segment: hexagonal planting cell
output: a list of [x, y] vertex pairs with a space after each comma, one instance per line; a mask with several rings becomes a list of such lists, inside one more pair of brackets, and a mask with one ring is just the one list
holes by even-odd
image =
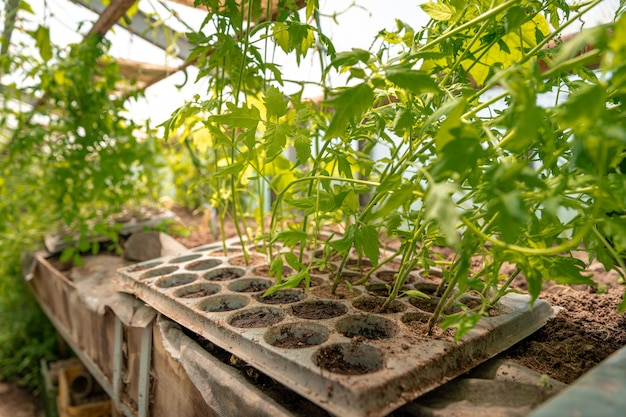
[[140, 279], [146, 279], [153, 278], [169, 274], [178, 270], [178, 266], [165, 266], [149, 270], [143, 273], [140, 277]]
[[[166, 316], [175, 318], [179, 324], [202, 336], [335, 415], [350, 417], [382, 417], [414, 398], [467, 371], [522, 339], [542, 326], [552, 313], [550, 306], [541, 300], [536, 301], [531, 312], [527, 297], [515, 294], [505, 295], [495, 317], [486, 317], [470, 332], [455, 343], [452, 331], [426, 335], [425, 327], [431, 315], [428, 311], [436, 300], [412, 299], [406, 296], [392, 302], [384, 312], [380, 310], [386, 298], [373, 295], [383, 293], [386, 278], [379, 276], [365, 286], [340, 284], [335, 294], [331, 293], [332, 274], [337, 268], [337, 262], [327, 264], [325, 268], [313, 272], [315, 281], [309, 290], [298, 287], [282, 290], [269, 297], [260, 297], [275, 281], [260, 274], [269, 267], [264, 255], [250, 251], [251, 258], [263, 259], [263, 263], [247, 265], [241, 262], [241, 247], [234, 238], [226, 243], [226, 253], [218, 254], [212, 251], [222, 250], [222, 245], [205, 246], [174, 257], [167, 257], [117, 270], [117, 279], [128, 293], [132, 293]], [[431, 291], [416, 270], [407, 288]], [[341, 278], [354, 282], [361, 278], [361, 271], [346, 271]], [[349, 267], [357, 270], [369, 267], [366, 262], [354, 260]], [[313, 251], [304, 251], [313, 260]], [[472, 308], [468, 300], [463, 308]]]
[[302, 300], [306, 297], [305, 293], [301, 290], [293, 289], [288, 289], [286, 290], [281, 290], [266, 296], [260, 295], [256, 297], [257, 300], [265, 304], [291, 304]]
[[344, 304], [337, 302], [325, 300], [317, 300], [313, 301], [308, 301], [291, 306], [291, 314], [297, 317], [305, 319], [316, 320], [329, 319], [345, 315], [348, 309]]
[[228, 281], [242, 276], [245, 274], [245, 270], [240, 268], [225, 267], [221, 268], [215, 269], [204, 274], [203, 277], [208, 280], [215, 281]]
[[229, 290], [236, 292], [251, 293], [256, 293], [261, 291], [265, 291], [272, 286], [272, 281], [268, 279], [256, 278], [242, 278], [230, 283], [228, 286]]
[[233, 294], [224, 294], [220, 295], [216, 295], [208, 298], [198, 304], [198, 309], [208, 312], [222, 312], [236, 310], [243, 308], [250, 302], [249, 298], [241, 295]]
[[212, 295], [217, 293], [221, 290], [221, 286], [215, 284], [207, 283], [198, 283], [190, 285], [177, 289], [174, 293], [174, 297], [181, 298], [191, 299], [200, 298]]
[[231, 317], [228, 323], [232, 326], [240, 328], [256, 328], [267, 327], [280, 322], [284, 319], [284, 314], [281, 309], [273, 307], [255, 307], [241, 312]]
[[281, 325], [268, 329], [264, 336], [265, 341], [269, 344], [277, 347], [290, 349], [299, 348], [303, 348], [318, 345], [323, 343], [328, 339], [330, 332], [327, 327], [314, 323], [300, 322]]
[[342, 343], [323, 347], [317, 351], [313, 362], [321, 368], [331, 372], [343, 375], [363, 375], [378, 371], [383, 367], [383, 353], [377, 348], [373, 346], [364, 344]]
[[395, 336], [398, 331], [397, 325], [390, 320], [380, 316], [364, 314], [345, 316], [336, 323], [336, 328], [338, 332], [349, 338], [358, 337], [364, 337], [371, 340], [386, 339]]
[[218, 259], [203, 259], [186, 265], [185, 269], [192, 271], [202, 271], [214, 268], [221, 264], [223, 262]]
[[155, 285], [160, 288], [166, 288], [177, 287], [183, 285], [188, 284], [196, 280], [197, 278], [196, 274], [184, 273], [178, 273], [180, 274], [175, 274], [162, 278], [155, 282]]
[[175, 264], [182, 263], [197, 259], [201, 257], [201, 255], [197, 254], [193, 254], [191, 255], [187, 255], [178, 257], [170, 260], [169, 263], [171, 264]]

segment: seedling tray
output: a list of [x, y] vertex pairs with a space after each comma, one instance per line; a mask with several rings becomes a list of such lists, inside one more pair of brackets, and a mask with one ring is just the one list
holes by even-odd
[[[253, 264], [246, 266], [236, 241], [229, 241], [226, 255], [221, 245], [200, 247], [180, 256], [155, 259], [118, 270], [117, 279], [125, 290], [133, 294], [166, 316], [197, 333], [334, 414], [347, 417], [382, 416], [434, 388], [467, 371], [539, 329], [553, 313], [547, 302], [538, 299], [530, 310], [527, 296], [510, 294], [503, 298], [498, 315], [484, 318], [457, 343], [450, 333], [432, 337], [414, 329], [414, 323], [426, 321], [430, 313], [404, 297], [393, 302], [388, 313], [371, 313], [365, 306], [380, 303], [384, 298], [373, 295], [372, 289], [383, 282], [375, 276], [391, 275], [393, 270], [379, 270], [371, 281], [371, 286], [355, 285], [351, 291], [344, 287], [340, 297], [330, 297], [327, 291], [331, 282], [328, 274], [313, 275], [311, 289], [296, 288], [282, 291], [265, 299], [260, 296], [274, 281], [266, 275], [268, 265], [264, 255], [251, 251]], [[412, 272], [410, 288], [418, 288], [428, 280]]]

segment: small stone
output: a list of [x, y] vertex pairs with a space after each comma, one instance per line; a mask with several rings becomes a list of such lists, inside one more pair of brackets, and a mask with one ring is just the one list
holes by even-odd
[[189, 251], [186, 247], [167, 234], [156, 231], [134, 232], [125, 243], [124, 254], [125, 258], [132, 261], [144, 261], [165, 256], [177, 255]]

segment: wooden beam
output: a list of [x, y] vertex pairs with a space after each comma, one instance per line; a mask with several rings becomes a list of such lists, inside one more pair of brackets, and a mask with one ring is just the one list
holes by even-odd
[[[130, 22], [124, 29], [137, 36], [155, 45], [164, 50], [170, 47], [172, 42], [170, 33], [175, 33], [175, 30], [161, 23], [158, 24], [154, 17], [146, 15], [140, 9], [132, 17]], [[182, 35], [175, 37], [176, 51], [178, 58], [185, 60], [189, 55], [194, 46]], [[108, 8], [102, 2], [102, 0], [70, 0], [73, 2], [87, 8], [97, 14], [103, 13]], [[203, 13], [199, 10], [198, 13]]]
[[137, 0], [111, 0], [109, 6], [101, 13], [99, 18], [95, 23], [88, 35], [96, 34], [97, 35], [104, 36], [112, 26], [116, 24], [121, 17], [124, 16], [129, 9]]

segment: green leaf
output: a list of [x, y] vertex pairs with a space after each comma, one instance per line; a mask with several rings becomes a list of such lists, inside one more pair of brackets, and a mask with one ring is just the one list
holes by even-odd
[[587, 84], [582, 87], [571, 94], [566, 101], [557, 109], [560, 120], [564, 123], [573, 128], [585, 131], [587, 127], [594, 124], [601, 119], [600, 115], [605, 109], [606, 95], [607, 93], [605, 87], [599, 84]]
[[400, 206], [411, 204], [414, 200], [415, 185], [411, 183], [405, 183], [400, 186], [390, 194], [381, 207], [373, 213], [374, 218], [383, 218], [396, 211]]
[[362, 49], [354, 48], [350, 51], [346, 51], [338, 53], [335, 59], [331, 62], [330, 66], [337, 68], [344, 66], [352, 66], [360, 62], [367, 63], [371, 57], [371, 53], [369, 51]]
[[454, 7], [441, 3], [431, 3], [425, 3], [420, 5], [420, 8], [426, 13], [433, 19], [439, 21], [449, 21], [456, 11]]
[[386, 78], [398, 87], [408, 90], [414, 94], [418, 95], [424, 93], [439, 93], [441, 91], [434, 79], [426, 72], [412, 69], [410, 65], [402, 64], [385, 68], [385, 72]]
[[283, 262], [281, 256], [277, 256], [271, 261], [270, 265], [269, 272], [268, 270], [270, 276], [276, 277], [276, 281], [279, 282], [282, 280]]
[[262, 297], [266, 297], [280, 290], [284, 289], [293, 288], [299, 285], [303, 280], [310, 281], [310, 276], [307, 270], [303, 270], [287, 278], [283, 283], [273, 286], [266, 290]]
[[413, 125], [415, 118], [415, 114], [410, 110], [404, 107], [402, 107], [397, 110], [393, 123], [392, 128], [395, 134], [401, 136], [408, 130], [410, 130]]
[[569, 285], [574, 285], [581, 284], [594, 286], [598, 285], [591, 279], [592, 275], [583, 275], [583, 272], [586, 272], [586, 264], [581, 260], [576, 258], [564, 256], [553, 256], [555, 257], [546, 258], [544, 263], [547, 274], [546, 278], [553, 280], [558, 284]]
[[[441, 124], [435, 138], [435, 142], [438, 149], [441, 149], [458, 135], [458, 130], [464, 124], [460, 117], [464, 114], [466, 107], [466, 103], [463, 99], [459, 101], [450, 102], [446, 103], [455, 107], [446, 107], [450, 110], [443, 122]], [[453, 129], [457, 131], [453, 133]], [[439, 117], [444, 115], [442, 113]]]
[[49, 28], [40, 25], [34, 33], [34, 38], [41, 57], [45, 62], [49, 61], [52, 57], [52, 49], [50, 39], [50, 33]]
[[19, 3], [19, 9], [27, 12], [31, 14], [35, 14], [32, 8], [29, 3], [24, 0], [20, 0]]
[[454, 136], [452, 140], [445, 145], [440, 151], [440, 157], [431, 165], [431, 173], [434, 178], [439, 181], [456, 174], [463, 174], [474, 169], [478, 166], [479, 159], [483, 157], [485, 151], [482, 147], [478, 136], [472, 136], [476, 133], [472, 127], [464, 125], [459, 129], [451, 130]]
[[69, 260], [73, 257], [76, 252], [76, 248], [74, 247], [66, 247], [62, 252], [59, 258], [60, 263], [61, 262], [65, 262]]
[[425, 207], [426, 220], [435, 220], [441, 229], [448, 245], [457, 250], [461, 242], [457, 231], [457, 226], [460, 222], [460, 217], [456, 206], [451, 197], [454, 193], [459, 191], [458, 185], [452, 183], [435, 183], [430, 186], [424, 201]]
[[308, 21], [311, 17], [315, 11], [315, 10], [319, 8], [319, 1], [317, 0], [306, 0], [306, 20]]
[[338, 252], [341, 253], [347, 253], [354, 244], [356, 239], [356, 231], [357, 227], [353, 223], [346, 228], [346, 232], [342, 238], [329, 242], [330, 246]]
[[440, 325], [442, 329], [454, 328], [458, 329], [457, 330], [454, 338], [456, 342], [461, 339], [461, 337], [474, 328], [480, 319], [481, 315], [477, 313], [468, 311], [467, 312], [463, 311], [458, 313], [452, 314], [446, 317]]
[[430, 296], [418, 290], [407, 290], [402, 292], [402, 295], [405, 295], [411, 298], [417, 299], [421, 299], [430, 300], [431, 298]]
[[272, 242], [279, 241], [283, 242], [284, 246], [293, 247], [298, 244], [305, 242], [308, 236], [306, 232], [295, 230], [287, 230], [279, 233], [272, 240]]
[[288, 265], [292, 267], [293, 269], [298, 271], [304, 269], [305, 265], [300, 262], [297, 256], [290, 252], [288, 252], [283, 254]]
[[294, 146], [296, 153], [296, 164], [304, 165], [308, 162], [311, 156], [311, 137], [307, 136], [304, 134], [300, 134], [295, 137], [294, 142]]
[[290, 199], [286, 198], [284, 200], [285, 203], [301, 209], [310, 209], [314, 207], [315, 207], [316, 200], [315, 196], [310, 196], [312, 197], [306, 197]]
[[365, 225], [355, 230], [355, 249], [361, 254], [367, 256], [374, 266], [378, 265], [380, 243], [377, 229], [371, 225]]
[[519, 6], [512, 6], [504, 13], [503, 20], [506, 34], [518, 30], [521, 26], [527, 19], [526, 12], [523, 7]]
[[373, 103], [374, 99], [374, 94], [372, 88], [368, 85], [363, 83], [356, 86], [347, 88], [343, 90], [336, 96], [332, 99], [324, 102], [324, 105], [335, 107], [335, 114], [324, 136], [325, 139], [341, 136], [350, 124], [358, 122], [362, 116], [370, 107]]
[[499, 214], [496, 219], [496, 223], [502, 235], [503, 240], [508, 243], [513, 243], [519, 238], [520, 229], [525, 227], [528, 221], [529, 217], [527, 210], [521, 198], [521, 194], [519, 190], [512, 190], [494, 199], [493, 212]]
[[347, 178], [353, 178], [352, 169], [351, 165], [347, 158], [344, 154], [337, 153], [336, 158], [339, 173], [344, 175]]
[[288, 106], [288, 101], [278, 88], [271, 86], [265, 91], [264, 96], [264, 104], [266, 109], [268, 120], [271, 120], [272, 117], [276, 119], [286, 114]]
[[266, 126], [266, 130], [263, 136], [263, 142], [266, 153], [266, 162], [270, 162], [285, 150], [287, 137], [291, 129], [288, 123], [281, 123], [279, 124], [270, 124]]
[[385, 227], [389, 233], [395, 233], [402, 223], [403, 220], [401, 215], [400, 214], [396, 212], [391, 212], [385, 219]]
[[240, 129], [256, 129], [258, 124], [261, 120], [260, 113], [258, 109], [254, 106], [248, 107], [243, 103], [243, 107], [237, 107], [228, 102], [227, 106], [229, 111], [223, 114], [212, 116], [211, 119], [218, 122], [218, 124], [222, 124]]

